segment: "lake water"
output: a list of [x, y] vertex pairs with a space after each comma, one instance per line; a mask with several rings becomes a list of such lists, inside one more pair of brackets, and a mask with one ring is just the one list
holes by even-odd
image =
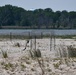
[[3, 35], [7, 34], [11, 34], [10, 33], [14, 34], [18, 34], [25, 35], [29, 33], [29, 31], [32, 35], [34, 33], [38, 35], [38, 34], [42, 32], [42, 33], [46, 34], [50, 34], [50, 33], [58, 35], [76, 35], [76, 30], [74, 29], [64, 29], [66, 30], [58, 29], [60, 30], [56, 29], [0, 29], [0, 35], [3, 34], [1, 35], [5, 34]]

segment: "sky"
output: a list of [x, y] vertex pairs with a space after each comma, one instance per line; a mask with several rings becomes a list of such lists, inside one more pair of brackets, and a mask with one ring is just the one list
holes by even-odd
[[26, 10], [33, 10], [41, 8], [43, 9], [48, 8], [50, 8], [54, 11], [59, 11], [57, 10], [62, 11], [63, 10], [72, 11], [76, 11], [76, 0], [0, 0], [0, 6], [3, 6], [9, 4], [15, 6], [21, 7], [25, 9]]

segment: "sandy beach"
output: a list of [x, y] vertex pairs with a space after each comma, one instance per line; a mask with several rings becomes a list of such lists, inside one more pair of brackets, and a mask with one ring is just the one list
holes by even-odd
[[[67, 46], [70, 46], [71, 45], [75, 47], [76, 49], [76, 43], [75, 39], [56, 39], [51, 41], [53, 42], [50, 42], [50, 38], [45, 38], [41, 39], [35, 39], [37, 40], [33, 39], [32, 40], [30, 39], [28, 44], [27, 41], [29, 39], [11, 39], [13, 40], [7, 39], [0, 39], [0, 75], [76, 75], [76, 58], [70, 58], [68, 57]], [[38, 50], [38, 48], [41, 52], [41, 57], [39, 58], [32, 58], [29, 51], [31, 50], [31, 51], [35, 49]], [[65, 49], [66, 53], [66, 57], [61, 57], [60, 54], [59, 49]], [[9, 57], [5, 58], [3, 56], [2, 51], [7, 53], [7, 56]], [[35, 40], [36, 44], [34, 42]]]

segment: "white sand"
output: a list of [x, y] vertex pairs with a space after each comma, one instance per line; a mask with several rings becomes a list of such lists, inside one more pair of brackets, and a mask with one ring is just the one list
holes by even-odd
[[[29, 50], [31, 49], [31, 39], [27, 46], [26, 49], [27, 50], [22, 50], [25, 48], [26, 44], [26, 40], [15, 39], [11, 40], [13, 41], [7, 40], [2, 39], [1, 41], [0, 39], [0, 75], [42, 75], [42, 71], [39, 65], [37, 60], [36, 59], [32, 59], [30, 56]], [[62, 58], [62, 59], [58, 56], [60, 56], [59, 49], [61, 47], [65, 47], [66, 50], [66, 46], [73, 45], [75, 48], [76, 46], [76, 41], [73, 39], [56, 39], [55, 42], [55, 51], [53, 47], [54, 45], [54, 40], [52, 43], [52, 47], [50, 52], [50, 40], [49, 38], [45, 39], [47, 38], [43, 39], [36, 39], [36, 49], [39, 49], [41, 51], [42, 55], [43, 62], [42, 63], [45, 66], [42, 66], [43, 69], [45, 73], [44, 75], [76, 75], [76, 60], [75, 58], [71, 59], [69, 59], [65, 58], [68, 60], [64, 61], [66, 59]], [[7, 51], [8, 55], [8, 58], [4, 59], [6, 58], [3, 58], [1, 51], [1, 50], [3, 51]], [[35, 44], [34, 41], [35, 41], [33, 38], [32, 43], [32, 48], [34, 49]], [[17, 47], [16, 44], [19, 43], [20, 47]], [[12, 64], [12, 66], [11, 67], [8, 65]], [[40, 61], [41, 62], [41, 59], [39, 59]]]

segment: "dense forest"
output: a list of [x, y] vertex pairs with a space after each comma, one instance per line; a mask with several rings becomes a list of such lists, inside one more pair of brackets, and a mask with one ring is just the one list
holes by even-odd
[[61, 11], [58, 11], [54, 12], [51, 8], [41, 9], [30, 10], [26, 10], [20, 7], [9, 5], [4, 5], [6, 6], [1, 6], [0, 9], [0, 28], [59, 28], [66, 29], [70, 28], [68, 29], [76, 28], [76, 12], [75, 11], [71, 11], [69, 12], [65, 10]]

